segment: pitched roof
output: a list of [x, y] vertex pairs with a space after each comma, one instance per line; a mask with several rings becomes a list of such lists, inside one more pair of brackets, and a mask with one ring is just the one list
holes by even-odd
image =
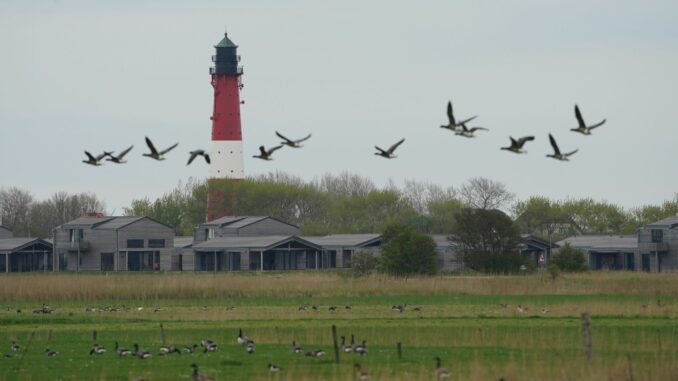
[[301, 237], [304, 239], [315, 244], [323, 247], [334, 246], [364, 246], [380, 240], [382, 236], [379, 234], [333, 234], [335, 235], [319, 236], [307, 236]]
[[650, 224], [646, 225], [647, 228], [672, 228], [678, 225], [678, 216], [672, 216], [674, 217], [669, 217], [655, 222]]
[[291, 224], [273, 217], [269, 216], [225, 216], [218, 219], [201, 224], [200, 226], [214, 226], [231, 228], [236, 229], [244, 227], [267, 219], [271, 219], [278, 222], [291, 226], [298, 228], [297, 226]]
[[223, 39], [216, 45], [215, 46], [216, 48], [231, 47], [237, 47], [227, 36], [227, 35], [225, 32]]
[[0, 225], [0, 228], [10, 231], [12, 231], [12, 229], [10, 229], [10, 228], [3, 225]]
[[145, 216], [135, 217], [137, 216], [120, 216], [98, 217], [83, 216], [61, 225], [61, 228], [69, 229], [76, 228], [106, 229], [117, 230], [135, 222], [145, 219], [148, 219], [171, 229], [175, 229], [174, 228], [149, 217]]
[[621, 236], [617, 235], [595, 236], [593, 235], [589, 236], [577, 236], [569, 237], [556, 243], [562, 246], [566, 243], [569, 243], [572, 247], [579, 248], [584, 248], [594, 250], [614, 250], [629, 249], [633, 250], [638, 248], [638, 239], [636, 235]]
[[115, 217], [104, 223], [97, 226], [96, 229], [112, 229], [114, 230], [119, 229], [132, 223], [140, 220], [146, 218], [146, 217], [123, 216], [121, 217]]
[[174, 247], [177, 248], [185, 248], [190, 246], [193, 244], [194, 238], [191, 236], [175, 236], [174, 241]]
[[205, 223], [201, 224], [201, 226], [222, 226], [227, 225], [240, 220], [246, 218], [246, 216], [225, 216], [215, 220], [209, 221]]
[[8, 238], [4, 239], [0, 239], [0, 252], [13, 252], [18, 251], [24, 248], [33, 244], [40, 243], [51, 247], [52, 245], [44, 240], [37, 238]]
[[93, 227], [100, 224], [108, 221], [116, 217], [102, 217], [82, 216], [61, 225], [64, 228], [76, 228], [89, 227]]
[[295, 236], [272, 235], [270, 236], [233, 237], [221, 237], [199, 243], [193, 246], [193, 248], [199, 251], [202, 249], [212, 250], [217, 249], [240, 248], [249, 248], [267, 250], [288, 242], [295, 241], [306, 245], [313, 248], [320, 249], [319, 246], [305, 239]]

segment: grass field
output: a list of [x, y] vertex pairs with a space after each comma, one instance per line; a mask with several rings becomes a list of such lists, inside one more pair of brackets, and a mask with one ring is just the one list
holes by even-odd
[[[455, 380], [678, 380], [678, 275], [668, 274], [607, 273], [568, 275], [554, 281], [543, 275], [512, 277], [438, 277], [401, 280], [378, 276], [359, 279], [324, 273], [267, 274], [56, 274], [13, 275], [0, 277], [0, 353], [7, 354], [14, 339], [23, 347], [20, 353], [0, 358], [0, 379], [103, 379], [191, 380], [191, 363], [199, 364], [200, 372], [215, 379], [346, 380], [358, 379], [353, 365], [358, 362], [369, 374], [371, 380], [436, 380], [434, 358], [438, 355]], [[340, 353], [339, 365], [334, 363], [331, 326], [336, 325], [339, 336], [355, 335], [357, 341], [367, 340], [367, 356]], [[217, 352], [160, 356], [157, 351], [163, 340], [159, 324], [163, 324], [165, 343], [177, 346], [199, 343], [205, 337], [219, 344]], [[583, 311], [592, 314], [593, 357], [585, 360], [580, 316]], [[129, 349], [136, 343], [153, 354], [152, 358], [118, 357], [113, 350], [115, 340]], [[235, 341], [240, 327], [255, 341], [255, 353], [250, 355]], [[328, 355], [316, 358], [291, 353], [292, 339], [306, 350], [324, 349]], [[107, 348], [105, 355], [88, 355], [96, 329], [97, 343]], [[56, 310], [50, 314], [31, 313], [44, 302]], [[409, 304], [403, 313], [390, 311], [393, 304]], [[271, 373], [266, 365], [271, 362], [283, 369], [278, 373]], [[116, 307], [120, 310], [88, 312], [86, 309]], [[59, 351], [58, 357], [46, 357], [46, 348]], [[402, 359], [397, 358], [396, 342], [402, 343]], [[309, 311], [299, 311], [299, 305], [309, 304]], [[517, 305], [529, 308], [526, 312], [518, 312]], [[328, 310], [329, 305], [339, 307], [333, 312]]]

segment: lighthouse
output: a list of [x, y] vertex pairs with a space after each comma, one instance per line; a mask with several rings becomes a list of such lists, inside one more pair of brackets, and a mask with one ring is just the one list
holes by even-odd
[[243, 69], [239, 64], [241, 58], [237, 54], [237, 46], [228, 37], [225, 32], [223, 39], [215, 46], [216, 54], [211, 57], [214, 64], [210, 69], [211, 82], [214, 92], [213, 101], [212, 126], [209, 175], [209, 190], [207, 216], [208, 221], [221, 217], [230, 212], [223, 207], [224, 196], [219, 189], [219, 183], [225, 181], [237, 181], [244, 178], [243, 151], [240, 110], [240, 92], [243, 86], [241, 80]]

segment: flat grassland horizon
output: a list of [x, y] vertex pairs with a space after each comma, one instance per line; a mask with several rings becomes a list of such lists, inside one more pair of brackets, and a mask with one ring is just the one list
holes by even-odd
[[[448, 276], [397, 278], [380, 275], [357, 278], [334, 272], [297, 272], [293, 273], [219, 273], [73, 274], [53, 273], [0, 275], [0, 354], [12, 356], [0, 358], [0, 379], [134, 379], [138, 377], [149, 380], [192, 379], [191, 363], [198, 364], [200, 373], [216, 379], [357, 380], [354, 364], [359, 364], [375, 380], [436, 380], [434, 357], [440, 357], [452, 380], [601, 380], [672, 380], [678, 378], [678, 274], [621, 272], [565, 274], [553, 280], [546, 274], [519, 276]], [[337, 326], [338, 335], [366, 342], [369, 352], [365, 357], [340, 351], [339, 362], [335, 364], [331, 326]], [[160, 356], [157, 349], [163, 344], [179, 346], [198, 344], [207, 337], [220, 345], [216, 352]], [[593, 352], [589, 360], [585, 358], [580, 316], [585, 312], [591, 315]], [[115, 341], [130, 349], [135, 343], [154, 355], [149, 359], [117, 356], [113, 350]], [[248, 354], [235, 340], [241, 327], [255, 342], [255, 354]], [[320, 358], [291, 353], [292, 340], [306, 351], [321, 349], [328, 353]], [[104, 355], [88, 355], [94, 343], [107, 347]], [[51, 314], [31, 313], [44, 303], [55, 309]], [[18, 354], [10, 352], [11, 341], [17, 341], [23, 348]], [[44, 355], [47, 348], [60, 352], [55, 358]], [[267, 363], [274, 363], [283, 370], [271, 373]], [[404, 312], [393, 312], [392, 305], [404, 305]], [[396, 344], [401, 342], [402, 358], [397, 357]]]

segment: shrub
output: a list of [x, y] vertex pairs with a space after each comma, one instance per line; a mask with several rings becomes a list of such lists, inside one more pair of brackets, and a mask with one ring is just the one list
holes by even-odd
[[530, 272], [533, 270], [520, 254], [516, 253], [497, 253], [475, 252], [468, 252], [464, 254], [463, 260], [466, 266], [470, 269], [484, 273], [495, 274], [510, 274]]
[[353, 255], [350, 261], [351, 271], [352, 275], [357, 277], [366, 276], [378, 271], [381, 266], [381, 258], [373, 255], [364, 251], [360, 251]]
[[559, 277], [560, 273], [560, 268], [554, 263], [550, 263], [547, 267], [546, 269], [549, 274], [554, 281]]
[[383, 260], [384, 270], [390, 274], [402, 276], [419, 274], [424, 275], [428, 275], [435, 274], [438, 269], [436, 258], [437, 256], [435, 243], [431, 237], [408, 226], [396, 224], [388, 227], [383, 235]]
[[577, 272], [586, 271], [588, 267], [586, 261], [584, 254], [581, 250], [573, 248], [567, 243], [551, 258], [551, 263], [557, 265], [560, 270], [567, 272]]

